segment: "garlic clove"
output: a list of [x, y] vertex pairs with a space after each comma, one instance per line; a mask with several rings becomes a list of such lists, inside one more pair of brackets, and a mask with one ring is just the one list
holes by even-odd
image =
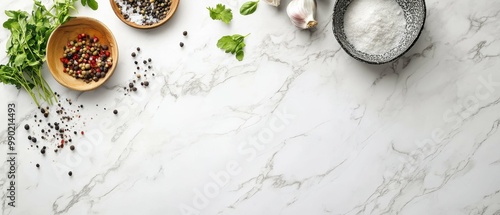
[[308, 29], [316, 27], [318, 23], [315, 19], [316, 9], [316, 0], [292, 0], [287, 7], [287, 13], [292, 23], [296, 26], [302, 29]]
[[265, 2], [273, 6], [278, 7], [280, 4], [280, 0], [264, 0]]

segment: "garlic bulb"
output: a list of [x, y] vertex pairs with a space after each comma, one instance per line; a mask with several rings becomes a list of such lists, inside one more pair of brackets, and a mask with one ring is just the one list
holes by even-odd
[[265, 2], [273, 6], [278, 7], [280, 4], [280, 0], [264, 0]]
[[288, 4], [287, 9], [287, 13], [290, 19], [294, 25], [302, 29], [307, 29], [315, 27], [318, 23], [315, 19], [316, 9], [316, 0], [293, 0]]

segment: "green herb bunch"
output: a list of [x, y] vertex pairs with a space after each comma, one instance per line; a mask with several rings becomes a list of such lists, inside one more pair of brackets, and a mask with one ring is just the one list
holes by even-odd
[[[52, 104], [55, 99], [54, 93], [43, 77], [41, 69], [43, 64], [46, 59], [46, 46], [51, 33], [59, 26], [70, 19], [70, 10], [74, 10], [74, 3], [78, 0], [56, 0], [52, 7], [48, 9], [39, 1], [35, 0], [31, 14], [25, 11], [19, 11], [8, 10], [4, 13], [10, 18], [3, 23], [3, 27], [7, 29], [11, 32], [10, 38], [7, 42], [7, 54], [9, 58], [8, 64], [0, 65], [0, 83], [15, 85], [16, 87], [25, 89], [33, 99], [36, 104], [39, 105], [39, 99], [45, 100], [48, 104]], [[92, 9], [97, 9], [95, 0], [86, 1], [90, 8], [92, 2]]]

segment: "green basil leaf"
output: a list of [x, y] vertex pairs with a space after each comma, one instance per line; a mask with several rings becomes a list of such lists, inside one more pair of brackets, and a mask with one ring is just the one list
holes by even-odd
[[228, 53], [234, 54], [236, 58], [240, 61], [242, 60], [244, 56], [244, 52], [243, 50], [245, 46], [244, 39], [247, 36], [243, 36], [238, 34], [233, 34], [235, 35], [228, 35], [224, 36], [218, 40], [217, 45], [217, 47]]
[[248, 1], [241, 6], [240, 10], [240, 14], [243, 15], [249, 15], [255, 12], [257, 8], [258, 4], [258, 1]]
[[244, 57], [244, 52], [242, 51], [238, 51], [236, 54], [236, 58], [238, 61], [242, 61]]
[[98, 8], [98, 2], [95, 0], [88, 0], [88, 2], [87, 2], [89, 6], [92, 10], [97, 10]]

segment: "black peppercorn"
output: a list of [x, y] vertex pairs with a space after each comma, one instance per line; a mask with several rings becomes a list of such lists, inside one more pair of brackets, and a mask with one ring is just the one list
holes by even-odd
[[116, 110], [113, 111], [114, 114], [118, 114], [118, 111]]
[[183, 47], [185, 45], [183, 44], [185, 43], [181, 42], [179, 43], [180, 47]]
[[187, 36], [188, 32], [186, 31], [184, 31], [183, 34], [185, 36]]
[[23, 127], [27, 130], [29, 130], [30, 126], [27, 124]]

